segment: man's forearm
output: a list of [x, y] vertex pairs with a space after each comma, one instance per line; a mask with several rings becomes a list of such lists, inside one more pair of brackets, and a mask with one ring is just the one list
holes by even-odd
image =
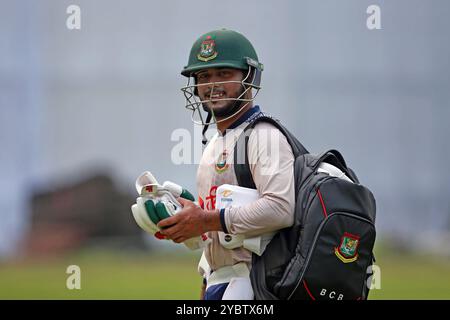
[[220, 213], [218, 209], [214, 210], [205, 210], [204, 220], [204, 224], [205, 232], [212, 231], [223, 231], [223, 230], [220, 219]]

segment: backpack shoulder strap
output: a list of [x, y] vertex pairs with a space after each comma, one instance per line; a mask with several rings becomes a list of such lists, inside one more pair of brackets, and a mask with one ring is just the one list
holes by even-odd
[[308, 153], [307, 149], [297, 140], [295, 136], [288, 131], [280, 122], [279, 120], [267, 115], [261, 115], [247, 125], [244, 130], [240, 135], [234, 147], [234, 168], [239, 186], [255, 189], [256, 188], [250, 169], [247, 150], [248, 150], [248, 142], [251, 131], [259, 122], [266, 122], [271, 124], [281, 131], [286, 138], [292, 149], [295, 158], [303, 154]]

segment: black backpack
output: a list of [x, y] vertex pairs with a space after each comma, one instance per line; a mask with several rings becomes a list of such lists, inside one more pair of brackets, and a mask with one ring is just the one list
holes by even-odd
[[[239, 185], [245, 187], [256, 188], [251, 175], [247, 153], [247, 147], [249, 134], [256, 124], [262, 121], [270, 123], [280, 130], [286, 137], [292, 148], [295, 160], [294, 164], [295, 184], [295, 217], [293, 225], [277, 232], [261, 256], [253, 254], [250, 276], [256, 300], [290, 299], [335, 300], [367, 300], [369, 289], [368, 280], [371, 275], [369, 268], [374, 262], [373, 250], [375, 239], [375, 215], [376, 209], [375, 200], [370, 190], [360, 184], [354, 172], [348, 168], [342, 155], [337, 150], [330, 150], [318, 155], [311, 155], [296, 138], [276, 120], [266, 115], [261, 115], [248, 125], [238, 139], [234, 152], [234, 166]], [[346, 174], [354, 183], [317, 171], [321, 162], [332, 164]]]

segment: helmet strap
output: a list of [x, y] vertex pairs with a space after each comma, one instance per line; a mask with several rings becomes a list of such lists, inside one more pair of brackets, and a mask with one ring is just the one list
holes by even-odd
[[202, 144], [205, 145], [208, 141], [205, 134], [208, 129], [209, 125], [209, 121], [210, 122], [212, 117], [212, 113], [210, 112], [208, 112], [206, 120], [206, 124], [203, 126], [202, 133]]

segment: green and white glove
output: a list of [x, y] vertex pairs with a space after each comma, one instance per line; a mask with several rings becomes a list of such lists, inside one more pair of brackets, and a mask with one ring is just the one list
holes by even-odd
[[[183, 209], [176, 198], [181, 197], [194, 202], [194, 196], [187, 190], [172, 182], [167, 181], [160, 185], [151, 173], [147, 171], [137, 178], [136, 183], [136, 189], [140, 196], [137, 199], [136, 203], [131, 207], [133, 215], [136, 222], [142, 229], [160, 239], [165, 239], [157, 225], [160, 221], [176, 214]], [[211, 240], [205, 235], [186, 240], [184, 243], [187, 247], [193, 250], [203, 247]]]

